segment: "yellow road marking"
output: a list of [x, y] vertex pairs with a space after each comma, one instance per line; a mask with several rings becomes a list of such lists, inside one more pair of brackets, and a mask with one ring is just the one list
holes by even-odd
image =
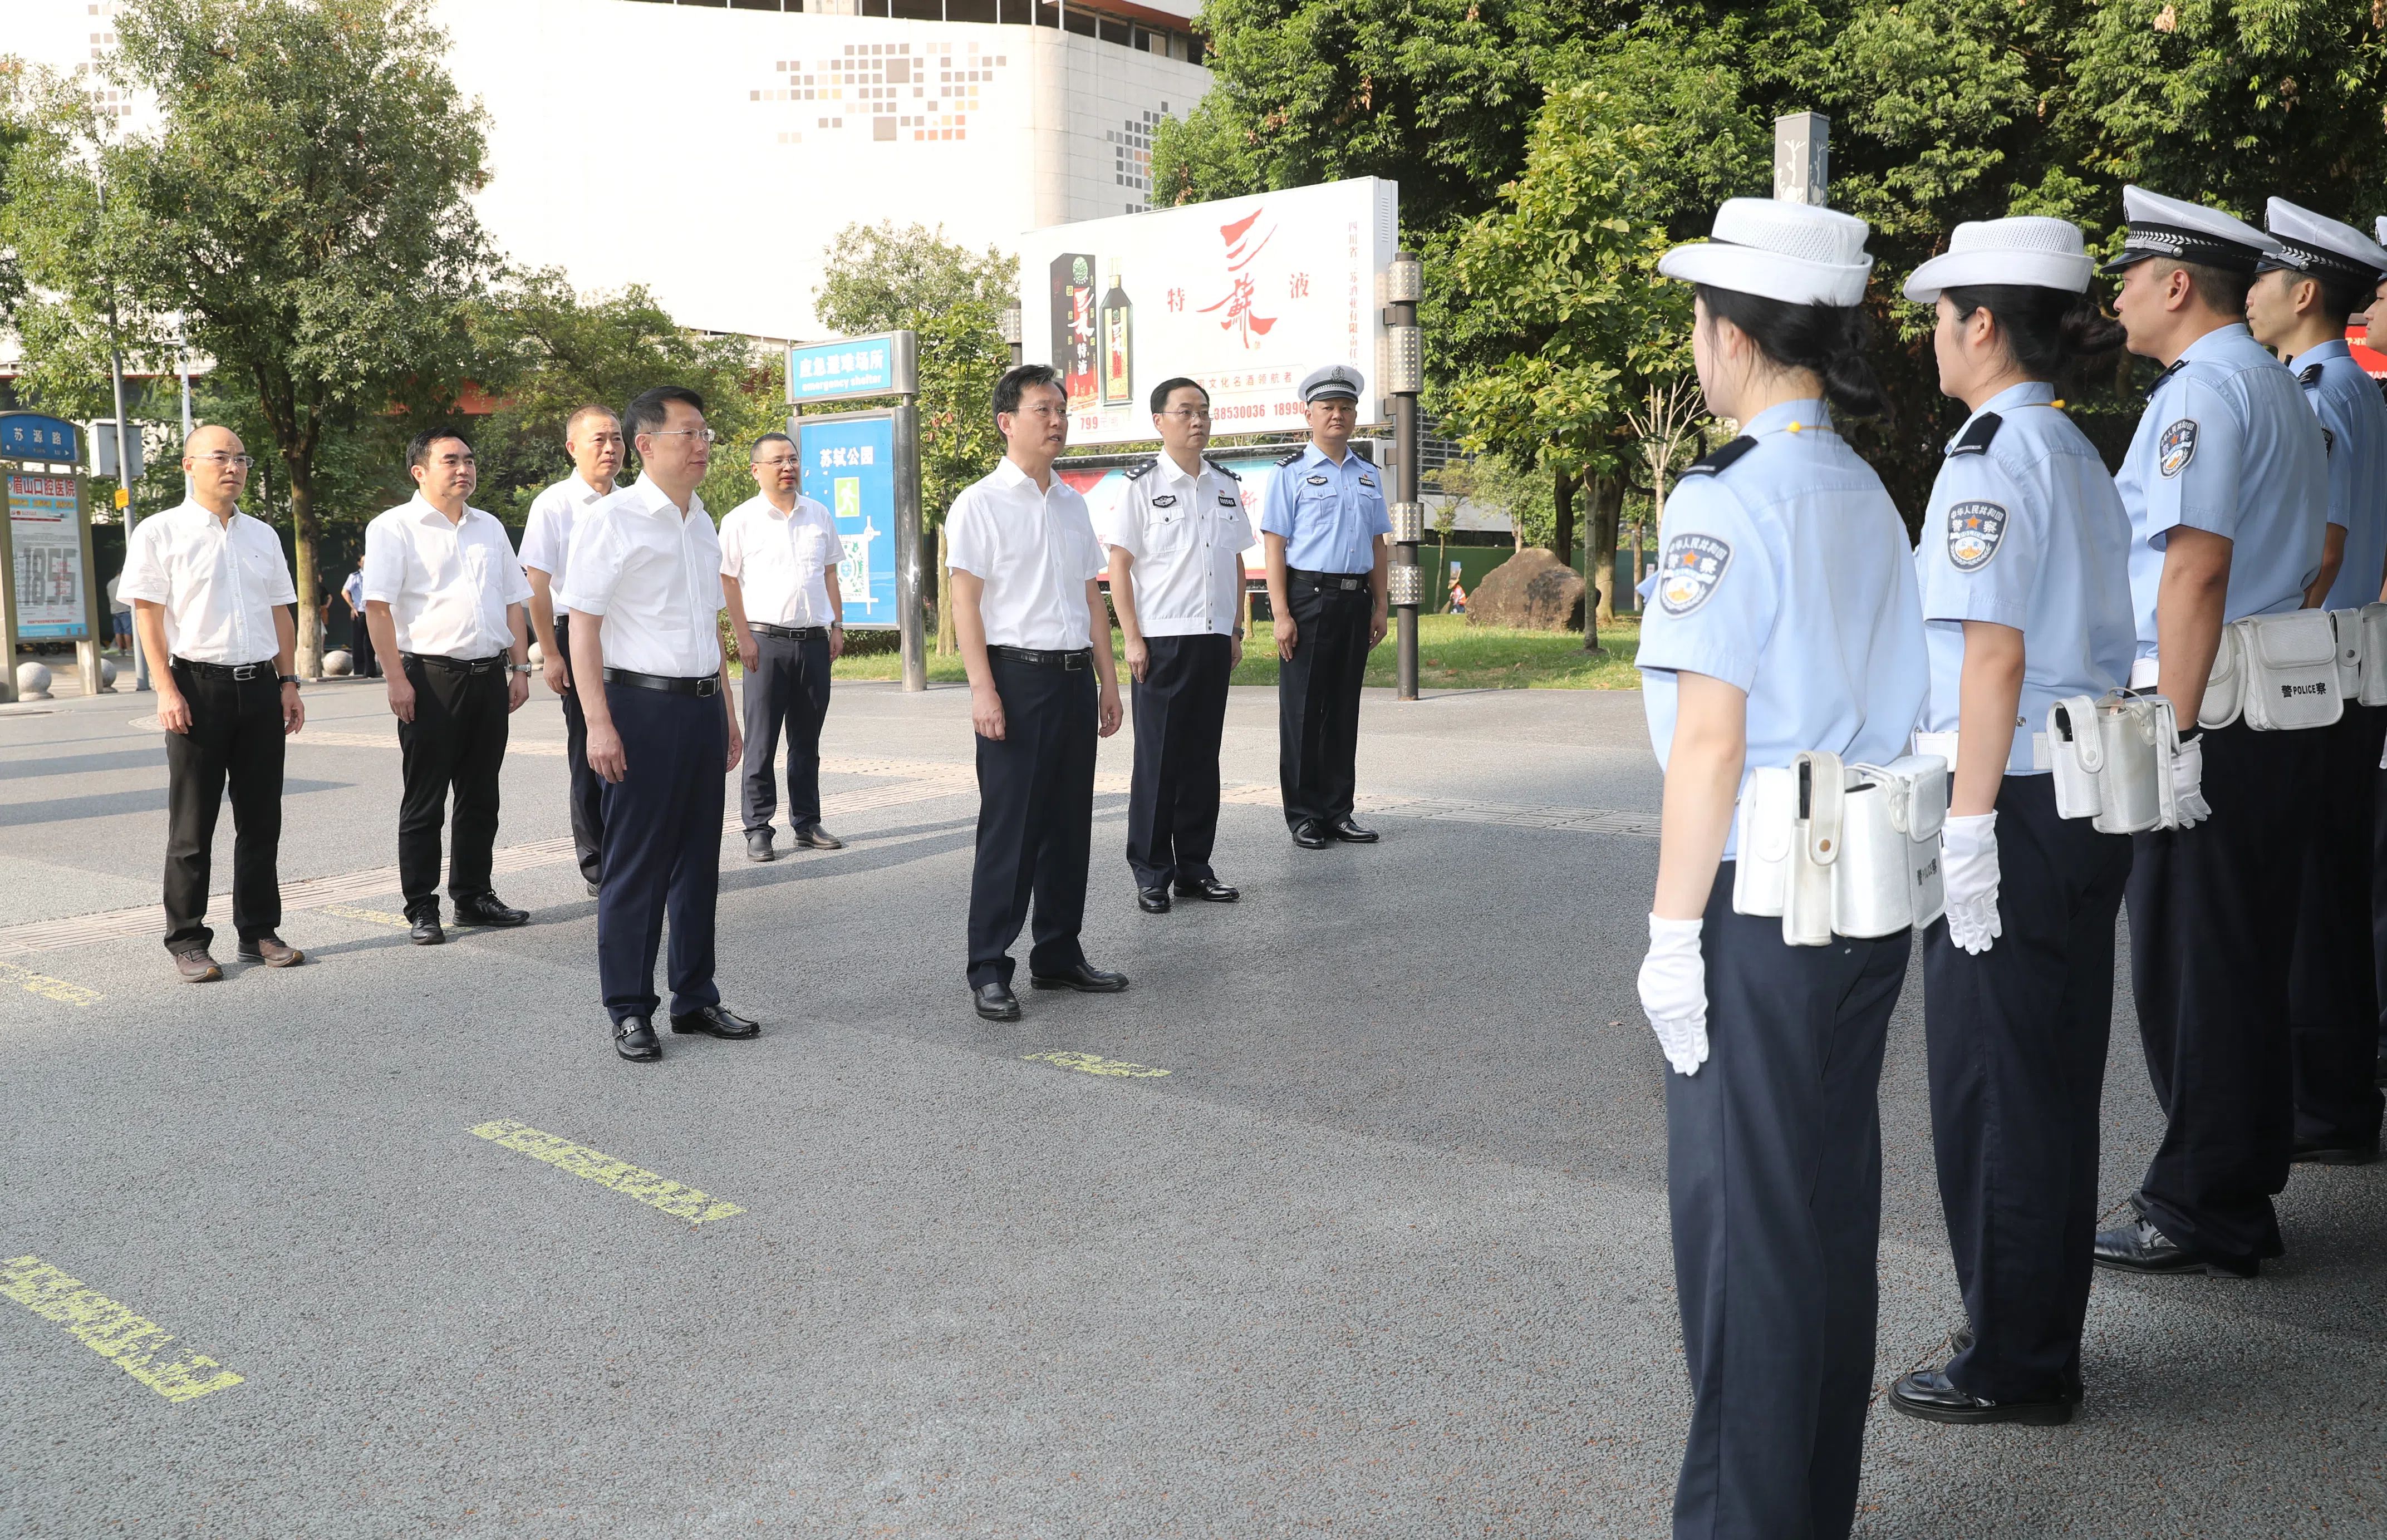
[[80, 1005], [88, 1005], [102, 998], [100, 992], [59, 978], [0, 963], [0, 984], [8, 984], [54, 1001]]
[[471, 1133], [620, 1193], [669, 1215], [687, 1219], [691, 1226], [740, 1214], [743, 1208], [600, 1152], [512, 1120], [498, 1119], [472, 1128]]
[[183, 1354], [167, 1358], [161, 1351], [175, 1338], [158, 1324], [84, 1286], [57, 1268], [29, 1255], [0, 1262], [0, 1295], [21, 1305], [36, 1316], [66, 1328], [69, 1334], [116, 1364], [131, 1377], [173, 1402], [184, 1402], [243, 1382], [243, 1376], [222, 1369], [219, 1361], [204, 1355]]
[[403, 915], [384, 911], [362, 908], [346, 904], [325, 904], [318, 912], [333, 915], [400, 928], [410, 928], [410, 922]]
[[1171, 1070], [1108, 1059], [1091, 1054], [1066, 1052], [1047, 1052], [1022, 1055], [1026, 1060], [1047, 1063], [1059, 1067], [1096, 1075], [1120, 1077], [1153, 1078], [1168, 1076]]

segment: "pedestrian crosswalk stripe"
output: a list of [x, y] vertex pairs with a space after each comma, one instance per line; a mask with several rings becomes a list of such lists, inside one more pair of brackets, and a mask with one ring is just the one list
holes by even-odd
[[622, 1193], [666, 1214], [688, 1220], [691, 1226], [740, 1214], [744, 1209], [603, 1153], [512, 1120], [497, 1119], [472, 1128], [473, 1134]]
[[0, 963], [0, 984], [8, 984], [54, 1001], [79, 1005], [88, 1005], [103, 998], [99, 991], [50, 976]]
[[68, 1334], [106, 1357], [136, 1381], [175, 1403], [184, 1402], [244, 1382], [243, 1376], [224, 1369], [217, 1359], [202, 1355], [165, 1351], [176, 1338], [158, 1324], [91, 1289], [56, 1267], [28, 1254], [0, 1263], [0, 1295], [19, 1305], [41, 1319], [64, 1327]]
[[1092, 1054], [1056, 1051], [1026, 1054], [1022, 1057], [1029, 1061], [1047, 1063], [1058, 1067], [1102, 1076], [1145, 1078], [1166, 1077], [1172, 1072], [1168, 1069], [1113, 1060]]

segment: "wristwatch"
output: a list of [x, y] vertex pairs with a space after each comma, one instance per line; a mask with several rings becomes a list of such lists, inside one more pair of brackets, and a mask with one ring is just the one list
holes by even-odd
[[303, 684], [299, 676], [288, 674], [277, 675], [279, 683], [292, 687], [303, 688]]
[[508, 664], [509, 672], [527, 675], [536, 672], [536, 666], [525, 663]]

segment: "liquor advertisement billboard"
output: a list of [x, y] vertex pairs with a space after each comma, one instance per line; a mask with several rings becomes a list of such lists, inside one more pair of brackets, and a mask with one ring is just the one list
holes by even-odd
[[1295, 388], [1303, 377], [1329, 362], [1353, 365], [1363, 376], [1362, 420], [1373, 423], [1390, 418], [1382, 392], [1383, 292], [1398, 237], [1397, 184], [1371, 177], [1041, 229], [1021, 236], [1021, 335], [1025, 359], [1053, 365], [1062, 375], [1070, 398], [1070, 443], [1084, 446], [1153, 439], [1148, 394], [1163, 379], [1181, 375], [1199, 380], [1211, 394], [1215, 431], [1222, 435], [1300, 429], [1304, 421]]
[[843, 622], [849, 629], [895, 627], [898, 624], [895, 514], [894, 423], [890, 412], [874, 411], [793, 419], [790, 425], [797, 435], [801, 490], [829, 509], [836, 521], [843, 549], [838, 571]]
[[19, 639], [78, 640], [90, 637], [82, 545], [74, 477], [13, 473], [7, 476], [6, 493], [18, 634]]

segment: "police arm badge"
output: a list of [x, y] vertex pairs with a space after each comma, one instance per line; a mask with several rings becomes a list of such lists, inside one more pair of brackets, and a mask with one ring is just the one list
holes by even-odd
[[1661, 562], [1657, 587], [1661, 607], [1669, 615], [1686, 615], [1698, 610], [1711, 596], [1729, 565], [1733, 549], [1727, 541], [1705, 533], [1677, 534], [1668, 541]]
[[2164, 429], [2159, 440], [2158, 470], [2166, 479], [2178, 475], [2191, 461], [2197, 446], [2199, 425], [2194, 419], [2182, 418]]
[[1995, 555], [2009, 522], [2009, 511], [2001, 504], [1984, 500], [1966, 500], [1954, 504], [1949, 509], [1946, 536], [1950, 561], [1958, 572], [1970, 573], [1983, 568]]

